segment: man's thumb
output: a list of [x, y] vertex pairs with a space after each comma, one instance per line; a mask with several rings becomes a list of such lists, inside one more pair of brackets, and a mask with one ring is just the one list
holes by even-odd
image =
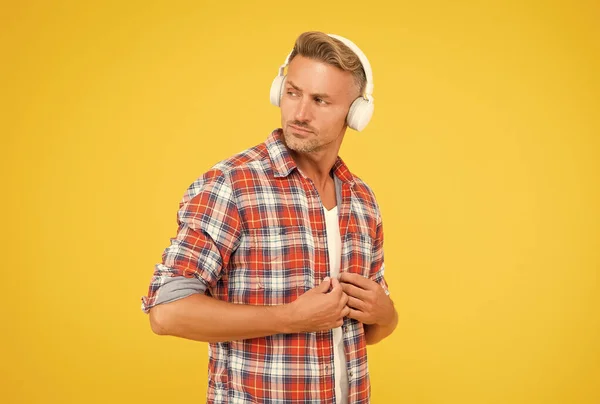
[[317, 290], [323, 293], [325, 293], [329, 291], [331, 281], [329, 277], [325, 277], [322, 282], [318, 285]]

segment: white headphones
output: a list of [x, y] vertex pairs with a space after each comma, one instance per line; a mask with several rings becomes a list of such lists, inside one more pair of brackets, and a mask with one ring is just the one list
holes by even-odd
[[[371, 67], [369, 61], [361, 50], [351, 41], [343, 37], [332, 34], [327, 34], [331, 37], [339, 40], [354, 52], [358, 57], [361, 63], [365, 73], [367, 82], [364, 94], [356, 99], [352, 104], [350, 108], [346, 119], [348, 127], [360, 132], [366, 127], [370, 120], [374, 110], [374, 106], [372, 94], [373, 90], [373, 83]], [[280, 66], [278, 75], [273, 81], [270, 92], [270, 99], [272, 104], [279, 107], [284, 90], [284, 83], [285, 79], [284, 70], [289, 63], [289, 59], [293, 50], [288, 55], [283, 65]]]

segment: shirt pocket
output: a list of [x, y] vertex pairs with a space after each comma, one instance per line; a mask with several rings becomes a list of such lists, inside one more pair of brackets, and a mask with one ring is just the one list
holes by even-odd
[[250, 304], [275, 305], [290, 303], [306, 290], [306, 285], [310, 284], [305, 230], [300, 226], [268, 226], [249, 230], [250, 247], [248, 275], [250, 279], [249, 296]]
[[373, 244], [373, 238], [368, 233], [356, 232], [346, 234], [344, 245], [345, 252], [344, 250], [343, 256], [349, 257], [346, 266], [348, 272], [359, 274], [369, 279], [373, 255], [372, 256]]

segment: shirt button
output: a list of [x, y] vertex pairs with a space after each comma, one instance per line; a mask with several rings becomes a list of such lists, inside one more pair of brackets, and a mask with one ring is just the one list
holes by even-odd
[[325, 368], [326, 374], [329, 374], [329, 367], [328, 364]]

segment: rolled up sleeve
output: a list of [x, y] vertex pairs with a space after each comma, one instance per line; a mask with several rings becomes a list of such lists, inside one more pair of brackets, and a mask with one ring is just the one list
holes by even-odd
[[163, 253], [162, 262], [155, 265], [147, 295], [142, 297], [141, 309], [146, 313], [154, 306], [183, 298], [195, 293], [205, 293], [207, 289], [214, 287], [222, 275], [223, 269], [227, 267], [230, 258], [239, 244], [241, 229], [240, 219], [232, 190], [224, 174], [219, 170], [213, 169], [206, 173], [189, 187], [180, 204], [177, 217], [178, 225], [177, 233]]

